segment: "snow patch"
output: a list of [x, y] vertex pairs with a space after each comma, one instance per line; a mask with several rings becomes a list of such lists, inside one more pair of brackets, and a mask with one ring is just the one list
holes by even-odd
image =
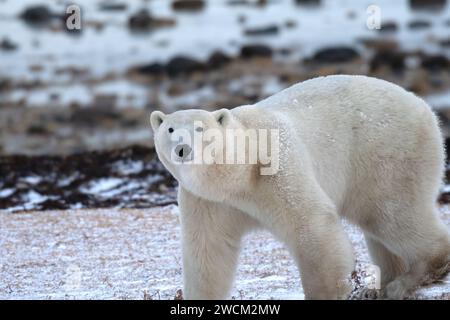
[[6, 189], [0, 190], [0, 198], [5, 198], [10, 196], [17, 190], [13, 188], [8, 188]]
[[136, 174], [142, 172], [144, 168], [144, 164], [143, 161], [142, 161], [121, 160], [113, 164], [113, 170], [121, 175], [127, 175]]
[[123, 183], [123, 179], [111, 177], [107, 177], [109, 178], [102, 178], [98, 180], [89, 182], [87, 186], [80, 187], [80, 191], [84, 193], [91, 194], [99, 194], [117, 187], [118, 186]]

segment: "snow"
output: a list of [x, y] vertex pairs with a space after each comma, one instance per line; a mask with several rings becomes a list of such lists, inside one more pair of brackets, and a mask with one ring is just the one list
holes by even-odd
[[159, 97], [161, 105], [171, 109], [175, 111], [180, 107], [188, 105], [193, 106], [201, 106], [203, 102], [211, 101], [215, 97], [216, 93], [211, 86], [204, 86], [204, 87], [194, 90], [175, 96], [170, 96], [165, 92], [161, 92]]
[[83, 85], [79, 84], [67, 84], [69, 85], [54, 86], [50, 89], [46, 88], [37, 89], [24, 92], [24, 97], [26, 97], [28, 105], [31, 107], [38, 107], [47, 106], [50, 104], [55, 103], [51, 97], [55, 95], [58, 105], [68, 106], [73, 103], [76, 103], [82, 106], [87, 105], [91, 100], [91, 89]]
[[22, 178], [23, 181], [31, 185], [35, 185], [41, 182], [42, 180], [42, 178], [38, 176], [30, 176]]
[[93, 131], [95, 132], [87, 131], [80, 133], [86, 136], [84, 140], [88, 148], [93, 149], [98, 149], [98, 145], [118, 145], [123, 144], [123, 141], [127, 141], [128, 145], [137, 144], [149, 139], [149, 127], [144, 127], [142, 128], [129, 128], [131, 129], [121, 128], [108, 130], [106, 135], [104, 131]]
[[87, 106], [93, 103], [95, 96], [110, 96], [116, 99], [115, 105], [119, 108], [125, 108], [131, 106], [135, 108], [144, 108], [149, 97], [149, 89], [137, 84], [122, 79], [120, 80], [108, 81], [96, 85], [88, 86], [84, 84], [75, 83], [52, 83], [51, 88], [47, 87], [28, 90], [18, 89], [7, 92], [2, 99], [12, 102], [16, 102], [26, 99], [28, 107], [41, 107], [51, 105], [55, 105], [67, 107], [75, 103], [81, 106]]
[[449, 193], [450, 191], [450, 185], [445, 185], [441, 187], [440, 192], [443, 193]]
[[125, 175], [136, 174], [141, 173], [144, 168], [144, 164], [142, 160], [137, 161], [125, 160], [121, 160], [113, 164], [113, 169], [121, 175]]
[[432, 106], [434, 110], [438, 110], [447, 109], [450, 105], [450, 91], [445, 91], [443, 92], [434, 94], [424, 97], [424, 100]]
[[98, 194], [112, 189], [117, 187], [118, 186], [123, 183], [123, 180], [119, 178], [113, 178], [109, 177], [107, 178], [102, 178], [95, 181], [90, 182], [87, 186], [81, 187], [81, 191], [85, 193], [92, 194]]
[[124, 108], [130, 106], [130, 105], [136, 108], [144, 108], [146, 104], [149, 97], [149, 88], [124, 80], [116, 80], [100, 84], [93, 89], [96, 94], [113, 95], [117, 97], [117, 108]]
[[282, 84], [280, 80], [276, 77], [272, 77], [272, 78], [267, 79], [264, 83], [262, 90], [262, 94], [265, 96], [269, 96], [277, 93], [285, 89], [285, 85]]
[[8, 197], [14, 193], [15, 191], [15, 189], [13, 188], [8, 188], [6, 189], [0, 190], [0, 198], [4, 198]]
[[30, 205], [43, 202], [47, 200], [48, 198], [49, 197], [43, 196], [39, 193], [33, 190], [31, 190], [26, 194], [24, 196], [24, 201], [26, 202], [25, 206], [27, 206], [28, 203]]
[[57, 183], [58, 186], [61, 187], [66, 187], [68, 186], [78, 178], [80, 176], [77, 174], [73, 174], [73, 175], [66, 177], [60, 178]]
[[[110, 209], [51, 211], [12, 214], [0, 211], [0, 299], [144, 299], [144, 294], [154, 299], [173, 299], [177, 290], [182, 287], [179, 210], [175, 205], [142, 210], [132, 209]], [[296, 266], [284, 246], [267, 232], [261, 231], [246, 236], [237, 272], [236, 281], [229, 298], [234, 299], [303, 299], [304, 295]], [[355, 248], [358, 265], [363, 266], [370, 262], [362, 235], [355, 227], [344, 225]], [[442, 283], [419, 289], [417, 297], [423, 299], [437, 299], [450, 292], [450, 279], [446, 278]], [[450, 209], [444, 206], [440, 213], [446, 222], [450, 224]]]
[[140, 195], [135, 193], [129, 194], [133, 191], [138, 192], [142, 192], [143, 184], [147, 183], [151, 184], [158, 181], [162, 179], [162, 176], [155, 174], [155, 175], [148, 177], [146, 182], [130, 180], [132, 181], [128, 181], [128, 179], [116, 178], [109, 177], [107, 178], [103, 178], [90, 182], [85, 185], [80, 187], [80, 191], [86, 194], [90, 194], [98, 197], [105, 198], [113, 198], [121, 196], [125, 199], [129, 198], [131, 196], [138, 196]]
[[140, 188], [140, 184], [138, 182], [132, 181], [130, 182], [128, 182], [121, 186], [116, 188], [112, 188], [111, 190], [105, 191], [101, 193], [101, 196], [105, 198], [112, 198], [117, 196], [125, 192]]
[[[53, 198], [41, 194], [33, 190], [29, 190], [29, 191], [21, 195], [21, 205], [16, 206], [12, 206], [3, 211], [11, 213], [18, 211], [29, 210], [33, 210], [36, 206], [36, 205], [44, 202]], [[13, 194], [17, 190], [11, 189], [6, 189], [0, 192], [0, 198], [5, 198]]]

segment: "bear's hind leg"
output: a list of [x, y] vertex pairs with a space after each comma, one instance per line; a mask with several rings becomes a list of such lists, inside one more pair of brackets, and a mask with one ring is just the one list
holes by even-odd
[[370, 256], [373, 263], [380, 268], [380, 282], [381, 288], [385, 287], [387, 283], [391, 282], [397, 277], [402, 274], [406, 272], [406, 266], [404, 261], [399, 257], [394, 254], [390, 251], [379, 241], [369, 235], [370, 234], [365, 233], [365, 237]]
[[[385, 288], [387, 284], [406, 272], [406, 265], [404, 261], [390, 251], [379, 241], [372, 237], [369, 233], [365, 232], [364, 234], [372, 264], [378, 268], [379, 273], [375, 275], [375, 283], [372, 283], [371, 286], [363, 287], [352, 293], [352, 299], [363, 300], [368, 300], [379, 299], [381, 294], [381, 289]], [[372, 272], [378, 269], [372, 269]]]
[[[411, 256], [408, 266], [408, 271], [387, 284], [383, 292], [383, 297], [390, 299], [402, 299], [412, 294], [414, 290], [421, 286], [430, 284], [444, 277], [450, 270], [450, 242], [446, 233], [437, 231], [434, 237], [430, 234], [428, 245], [424, 246], [423, 251], [418, 253], [414, 256]], [[419, 239], [409, 240], [418, 243]]]
[[[435, 279], [442, 277], [448, 268], [450, 253], [450, 244], [448, 232], [444, 224], [439, 219], [435, 208], [426, 208], [424, 204], [419, 205], [416, 201], [416, 207], [411, 202], [408, 207], [403, 208], [403, 212], [396, 211], [394, 215], [388, 208], [380, 216], [387, 220], [382, 222], [378, 221], [370, 233], [379, 242], [395, 255], [401, 258], [405, 263], [405, 271], [387, 284], [382, 291], [382, 297], [390, 299], [402, 299], [407, 297], [412, 294], [415, 289], [420, 286], [431, 282]], [[389, 264], [390, 256], [385, 256], [384, 262], [381, 262], [381, 266]], [[385, 205], [389, 204], [388, 200]]]
[[301, 280], [306, 299], [311, 299], [315, 300], [320, 299], [347, 299], [352, 291], [350, 277], [355, 268], [353, 252], [350, 242], [336, 213], [333, 212], [333, 208], [324, 205], [324, 208], [315, 208], [315, 210], [304, 210], [311, 212], [306, 223], [304, 218], [298, 216], [293, 212], [288, 222], [280, 228], [285, 231], [283, 235], [279, 232], [275, 233], [287, 246], [293, 255], [300, 270]]

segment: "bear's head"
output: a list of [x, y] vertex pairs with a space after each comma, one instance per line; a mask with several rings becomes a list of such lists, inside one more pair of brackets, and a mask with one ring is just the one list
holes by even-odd
[[211, 112], [203, 110], [192, 109], [179, 111], [167, 115], [159, 111], [152, 112], [150, 120], [154, 133], [155, 147], [159, 158], [164, 165], [185, 189], [200, 196], [216, 200], [231, 192], [241, 192], [248, 184], [253, 172], [254, 165], [230, 163], [226, 161], [226, 151], [227, 147], [226, 138], [227, 132], [235, 130], [243, 129], [241, 124], [227, 108]]

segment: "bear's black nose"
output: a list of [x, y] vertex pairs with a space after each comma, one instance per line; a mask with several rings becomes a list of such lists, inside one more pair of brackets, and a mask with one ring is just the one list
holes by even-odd
[[181, 144], [183, 145], [179, 145], [175, 148], [175, 152], [180, 158], [184, 159], [187, 158], [190, 154], [192, 150], [190, 146], [186, 144]]

